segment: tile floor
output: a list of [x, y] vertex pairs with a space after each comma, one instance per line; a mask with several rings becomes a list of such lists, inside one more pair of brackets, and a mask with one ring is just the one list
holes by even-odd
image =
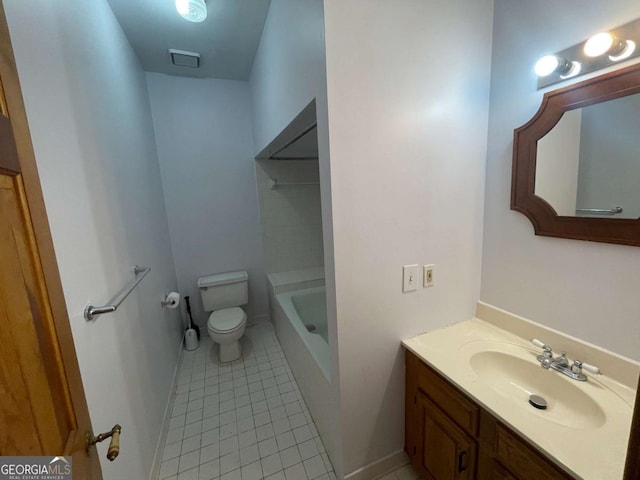
[[180, 367], [167, 438], [163, 453], [158, 480], [335, 480], [333, 469], [309, 412], [303, 399], [270, 324], [248, 328], [243, 338], [243, 359], [223, 366], [218, 363], [214, 346], [204, 330], [199, 349], [185, 353]]
[[[208, 335], [202, 335], [199, 350], [185, 353], [180, 367], [167, 439], [163, 451], [159, 480], [335, 480], [334, 471], [271, 325], [249, 327], [243, 339], [243, 359], [228, 365], [218, 365], [216, 351]], [[419, 475], [407, 465], [378, 479], [381, 480], [420, 480]]]
[[384, 476], [379, 478], [379, 480], [422, 480], [419, 474], [415, 472], [411, 465], [406, 465]]

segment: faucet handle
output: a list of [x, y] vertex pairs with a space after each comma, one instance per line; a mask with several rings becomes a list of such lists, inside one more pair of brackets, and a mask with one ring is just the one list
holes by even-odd
[[552, 348], [541, 341], [537, 339], [533, 339], [532, 338], [531, 343], [536, 346], [543, 349], [543, 357], [551, 359], [553, 356]]
[[584, 363], [576, 359], [571, 367], [572, 372], [577, 373], [582, 373], [582, 369], [586, 370], [591, 373], [597, 375], [603, 374], [598, 367], [591, 365], [587, 363]]
[[591, 373], [597, 375], [601, 375], [602, 373], [598, 367], [587, 363], [582, 362], [584, 363], [581, 364], [583, 369], [586, 370]]
[[543, 342], [538, 339], [535, 338], [531, 340], [531, 342], [532, 344], [540, 348], [545, 349], [546, 347], [546, 346]]

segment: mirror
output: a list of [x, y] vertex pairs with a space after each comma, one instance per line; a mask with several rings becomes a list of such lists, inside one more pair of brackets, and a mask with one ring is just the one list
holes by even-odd
[[638, 129], [640, 122], [640, 93], [566, 112], [553, 129], [538, 141], [535, 189], [535, 194], [548, 202], [560, 216], [586, 216], [626, 218], [635, 219], [640, 218], [640, 189], [637, 184], [640, 179], [640, 137]]
[[536, 235], [542, 235], [640, 246], [640, 137], [637, 126], [640, 122], [640, 64], [629, 67], [546, 93], [538, 111], [528, 123], [515, 130], [511, 208], [524, 214], [532, 221]]

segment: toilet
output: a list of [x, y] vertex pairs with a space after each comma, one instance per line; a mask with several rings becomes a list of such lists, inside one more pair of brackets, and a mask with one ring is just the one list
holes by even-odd
[[248, 275], [246, 271], [237, 271], [203, 276], [197, 279], [205, 312], [211, 312], [207, 324], [208, 332], [213, 342], [219, 345], [219, 360], [222, 364], [240, 359], [242, 355], [240, 340], [245, 331], [246, 325], [246, 314], [240, 306], [248, 304]]

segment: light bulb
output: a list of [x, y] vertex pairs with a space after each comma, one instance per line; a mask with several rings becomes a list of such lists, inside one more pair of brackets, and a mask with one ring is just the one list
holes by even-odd
[[207, 8], [205, 0], [175, 0], [176, 11], [185, 19], [192, 22], [203, 22], [207, 17]]
[[602, 32], [593, 36], [585, 43], [583, 51], [586, 56], [591, 57], [597, 57], [602, 55], [608, 52], [612, 47], [614, 43], [614, 37], [610, 34], [606, 32]]
[[621, 52], [621, 53], [609, 56], [609, 60], [614, 61], [619, 61], [630, 57], [634, 52], [636, 48], [636, 42], [629, 40], [623, 43], [625, 45]]
[[553, 55], [545, 55], [536, 62], [534, 69], [535, 73], [538, 77], [545, 77], [555, 72], [563, 74], [568, 72], [572, 66], [566, 59]]
[[560, 78], [564, 80], [565, 79], [571, 78], [576, 76], [579, 75], [582, 69], [582, 65], [581, 63], [577, 61], [573, 61], [568, 71], [564, 75], [560, 75]]
[[189, 11], [189, 0], [176, 0], [175, 3], [176, 9], [178, 13], [182, 16], [187, 15]]

